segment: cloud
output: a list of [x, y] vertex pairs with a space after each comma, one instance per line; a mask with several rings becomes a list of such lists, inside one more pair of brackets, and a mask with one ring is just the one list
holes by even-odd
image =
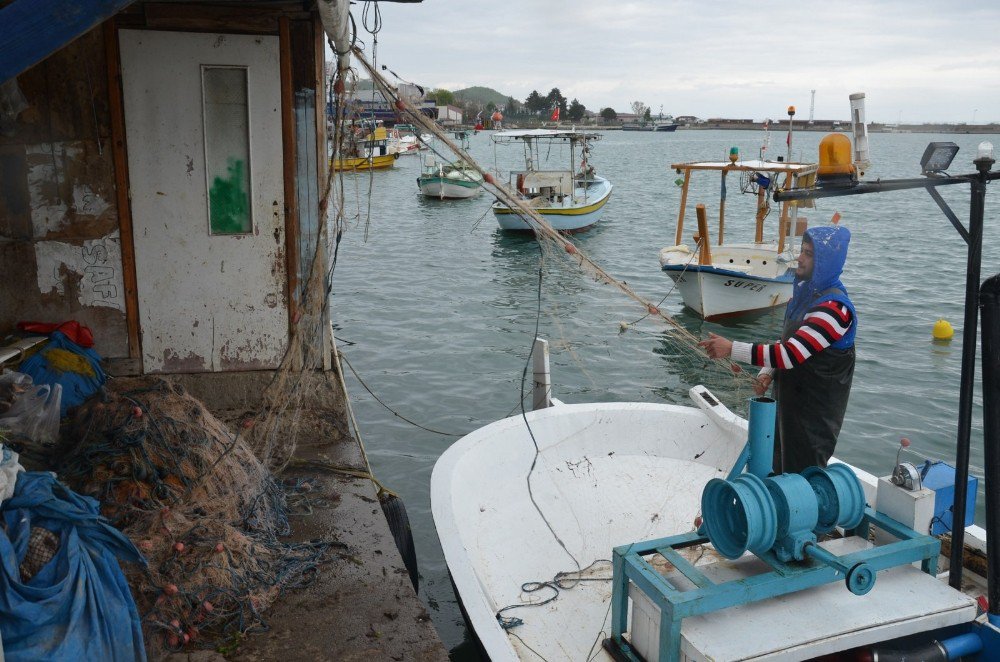
[[1000, 29], [1000, 3], [973, 3], [959, 11], [932, 0], [847, 0], [836, 3], [805, 0], [782, 7], [750, 3], [709, 3], [693, 0], [506, 0], [500, 4], [466, 0], [425, 0], [419, 4], [370, 3], [381, 11], [381, 29], [375, 38], [364, 30], [361, 4], [351, 7], [368, 54], [377, 42], [376, 58], [407, 79], [451, 90], [470, 85], [485, 85], [521, 100], [534, 90], [544, 93], [554, 87], [592, 109], [610, 106], [624, 111], [635, 98], [670, 113], [709, 116], [760, 117], [779, 115], [790, 102], [808, 108], [811, 89], [816, 89], [816, 117], [847, 117], [849, 92], [864, 91], [869, 95], [869, 119], [893, 122], [901, 112], [911, 121], [968, 121], [975, 107], [978, 121], [1000, 121], [1000, 66], [993, 40]]

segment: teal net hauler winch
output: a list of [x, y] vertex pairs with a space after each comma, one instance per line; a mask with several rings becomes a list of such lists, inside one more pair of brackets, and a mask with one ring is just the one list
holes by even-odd
[[713, 478], [706, 486], [702, 494], [703, 531], [720, 554], [729, 559], [738, 559], [748, 550], [759, 556], [772, 551], [780, 562], [801, 561], [811, 557], [844, 573], [847, 587], [853, 593], [861, 595], [871, 590], [875, 580], [875, 574], [864, 561], [848, 566], [816, 544], [817, 537], [838, 526], [849, 531], [861, 523], [865, 505], [862, 487], [853, 472], [846, 465], [836, 464], [826, 469], [811, 467], [802, 474], [788, 474], [762, 479], [750, 473], [744, 474], [731, 481]]
[[[765, 398], [751, 399], [747, 444], [728, 477], [709, 480], [701, 497], [702, 522], [696, 531], [651, 541], [616, 547], [613, 554], [612, 636], [603, 643], [617, 660], [673, 662], [681, 659], [681, 626], [684, 619], [843, 581], [852, 595], [863, 596], [874, 588], [878, 571], [919, 561], [924, 572], [935, 575], [940, 544], [935, 538], [919, 533], [866, 506], [864, 491], [855, 473], [844, 464], [808, 468], [801, 474], [769, 475], [773, 450], [775, 401]], [[766, 565], [762, 572], [725, 580], [684, 557], [679, 550], [710, 543], [722, 557], [740, 563], [748, 551]], [[655, 644], [640, 651], [629, 638], [629, 603], [638, 599], [649, 606], [646, 612], [657, 612]], [[858, 542], [839, 555], [821, 546], [823, 538], [837, 529]], [[891, 541], [877, 546], [867, 545], [869, 526], [889, 535]], [[674, 571], [661, 574], [649, 560], [658, 553]]]

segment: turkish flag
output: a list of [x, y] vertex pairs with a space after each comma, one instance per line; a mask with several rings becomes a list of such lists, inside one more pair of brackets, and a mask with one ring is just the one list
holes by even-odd
[[560, 110], [558, 106], [556, 106], [552, 112], [550, 119], [552, 121], [558, 121], [559, 119]]

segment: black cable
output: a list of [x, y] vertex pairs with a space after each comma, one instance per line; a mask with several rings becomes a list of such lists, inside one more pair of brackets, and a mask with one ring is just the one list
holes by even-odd
[[462, 437], [469, 433], [450, 433], [437, 430], [426, 427], [402, 415], [393, 409], [378, 397], [368, 386], [362, 379], [353, 367], [345, 355], [341, 352], [340, 356], [348, 366], [354, 375], [369, 394], [380, 404], [397, 417], [414, 426], [429, 432], [445, 436]]
[[538, 444], [527, 418], [524, 405], [525, 395], [525, 385], [528, 368], [531, 364], [533, 352], [539, 336], [544, 268], [544, 251], [541, 238], [536, 235], [536, 243], [540, 254], [538, 275], [536, 318], [534, 334], [529, 352], [522, 371], [521, 382], [521, 400], [520, 405], [522, 417], [535, 449], [533, 460], [526, 479], [530, 500], [557, 542], [576, 565], [577, 571], [580, 572], [580, 563], [568, 549], [540, 508], [535, 499], [531, 483], [531, 477], [535, 467], [540, 453]]

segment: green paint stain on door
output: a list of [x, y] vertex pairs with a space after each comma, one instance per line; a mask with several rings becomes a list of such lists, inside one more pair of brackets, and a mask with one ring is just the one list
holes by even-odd
[[227, 163], [227, 178], [215, 177], [209, 192], [210, 214], [210, 226], [212, 234], [244, 234], [252, 231], [248, 185], [248, 178], [243, 160], [228, 158]]

